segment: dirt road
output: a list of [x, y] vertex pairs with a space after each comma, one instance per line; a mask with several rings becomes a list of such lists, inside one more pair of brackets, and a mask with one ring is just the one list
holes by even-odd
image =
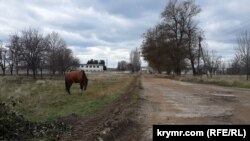
[[142, 103], [139, 112], [139, 120], [141, 121], [143, 133], [141, 139], [145, 141], [152, 140], [152, 125], [155, 124], [250, 124], [250, 91], [245, 89], [231, 88], [221, 87], [217, 86], [196, 84], [177, 81], [161, 78], [156, 78], [152, 76], [142, 76], [142, 85], [143, 89], [141, 95]]

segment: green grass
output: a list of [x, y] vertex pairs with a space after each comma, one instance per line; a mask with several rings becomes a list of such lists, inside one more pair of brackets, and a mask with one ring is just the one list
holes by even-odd
[[241, 76], [232, 76], [228, 75], [224, 76], [225, 75], [217, 76], [213, 76], [212, 78], [208, 78], [205, 76], [202, 77], [198, 76], [194, 77], [189, 75], [183, 75], [185, 76], [176, 77], [173, 79], [177, 80], [189, 82], [199, 83], [206, 84], [210, 84], [222, 86], [235, 87], [241, 88], [245, 88], [250, 89], [250, 81], [247, 81], [245, 77]]
[[26, 119], [33, 121], [51, 121], [57, 118], [67, 116], [73, 113], [83, 116], [89, 115], [94, 113], [102, 109], [106, 105], [112, 101], [118, 98], [125, 90], [132, 80], [134, 76], [127, 75], [123, 75], [115, 74], [117, 75], [105, 74], [88, 74], [89, 79], [89, 83], [87, 91], [81, 92], [79, 84], [74, 84], [71, 88], [71, 95], [68, 95], [65, 90], [63, 77], [55, 79], [34, 80], [26, 78], [4, 77], [0, 77], [0, 99], [5, 100], [9, 98], [9, 97], [13, 97], [21, 102], [17, 107], [21, 114], [23, 114]]

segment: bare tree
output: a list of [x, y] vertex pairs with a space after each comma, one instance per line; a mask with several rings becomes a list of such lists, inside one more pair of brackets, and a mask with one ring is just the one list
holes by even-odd
[[140, 54], [139, 50], [136, 48], [136, 49], [131, 51], [130, 56], [131, 70], [133, 73], [136, 72], [138, 72], [139, 71], [141, 67]]
[[55, 32], [53, 32], [51, 33], [46, 36], [46, 39], [48, 44], [49, 50], [48, 57], [48, 61], [50, 69], [53, 75], [55, 74], [57, 66], [59, 62], [57, 62], [56, 58], [58, 51], [60, 51], [62, 49], [66, 47], [66, 45], [65, 41], [61, 38], [59, 34]]
[[197, 26], [191, 18], [189, 19], [188, 19], [186, 30], [187, 40], [186, 38], [187, 44], [187, 57], [190, 61], [191, 66], [193, 73], [194, 77], [198, 73], [196, 69], [196, 61], [198, 64], [199, 60], [199, 56], [200, 58], [199, 53], [200, 47], [199, 32], [198, 34], [199, 30], [197, 27]]
[[78, 66], [79, 66], [79, 60], [73, 56], [72, 50], [69, 49], [65, 47], [64, 48], [60, 48], [57, 53], [57, 58], [58, 66], [57, 66], [60, 73], [63, 74], [69, 69], [74, 68]]
[[245, 69], [246, 75], [247, 80], [249, 80], [250, 72], [250, 33], [248, 31], [244, 31], [246, 32], [242, 32], [239, 36], [238, 34], [237, 40], [238, 46], [236, 49], [236, 55], [239, 60], [243, 65]]
[[128, 70], [128, 63], [127, 62], [123, 60], [124, 61], [119, 61], [118, 64], [117, 70], [122, 71]]
[[7, 45], [9, 54], [8, 56], [9, 56], [8, 62], [9, 60], [9, 65], [11, 70], [11, 74], [12, 74], [14, 67], [16, 71], [17, 76], [18, 74], [19, 68], [19, 64], [21, 60], [22, 56], [21, 52], [22, 50], [22, 44], [20, 36], [17, 35], [19, 34], [12, 34], [14, 35], [10, 35], [10, 39], [9, 40], [10, 42], [8, 46]]
[[221, 61], [221, 62], [219, 66], [219, 70], [221, 75], [225, 75], [226, 73], [226, 61], [222, 60]]
[[3, 71], [5, 75], [6, 65], [7, 62], [10, 69], [11, 74], [13, 74], [14, 67], [16, 70], [16, 74], [18, 74], [19, 67], [22, 68], [26, 67], [27, 71], [27, 75], [29, 75], [29, 71], [32, 70], [34, 80], [39, 70], [42, 78], [44, 68], [50, 68], [50, 69], [54, 75], [56, 71], [63, 73], [70, 68], [76, 68], [79, 64], [79, 60], [75, 57], [74, 57], [71, 49], [67, 48], [66, 42], [60, 37], [58, 33], [53, 32], [45, 37], [36, 29], [29, 28], [29, 29], [24, 30], [19, 34], [15, 33], [15, 34], [10, 35], [9, 42], [6, 46], [6, 49], [3, 45], [1, 41], [0, 46], [0, 66]]
[[142, 55], [147, 62], [148, 60], [149, 65], [160, 73], [163, 71], [167, 71], [169, 73], [174, 69], [174, 65], [173, 61], [175, 56], [173, 49], [173, 43], [171, 39], [170, 40], [168, 34], [167, 30], [168, 30], [164, 25], [160, 24], [153, 28], [149, 29], [145, 35], [144, 33], [144, 39], [141, 46], [142, 54]]
[[[189, 47], [191, 47], [191, 41], [192, 37], [191, 36], [194, 31], [191, 31], [195, 29], [192, 24], [193, 18], [195, 16], [201, 11], [200, 7], [195, 4], [194, 0], [190, 0], [179, 2], [177, 1], [179, 0], [170, 0], [167, 6], [163, 12], [162, 13], [162, 17], [164, 21], [165, 26], [169, 29], [169, 34], [168, 32], [170, 39], [174, 41], [173, 47], [175, 58], [174, 56], [175, 69], [175, 73], [178, 75], [182, 74], [181, 73], [181, 69], [182, 63], [185, 59], [187, 55], [186, 50], [186, 45], [185, 40], [188, 32], [190, 42], [189, 43]], [[190, 57], [192, 58], [192, 54]], [[189, 29], [186, 28], [189, 27]], [[191, 54], [191, 49], [190, 52]]]
[[175, 74], [180, 75], [182, 70], [187, 68], [188, 63], [187, 62], [189, 59], [194, 76], [197, 74], [196, 67], [197, 60], [198, 56], [198, 34], [199, 30], [194, 20], [194, 16], [196, 16], [201, 10], [199, 6], [195, 4], [194, 0], [179, 1], [177, 0], [170, 0], [165, 9], [161, 14], [162, 19], [161, 23], [156, 25], [155, 28], [151, 28], [145, 35], [144, 33], [144, 39], [142, 45], [142, 53], [145, 60], [148, 61], [149, 65], [155, 69], [157, 69], [159, 73], [163, 70], [166, 70], [169, 75], [171, 71], [175, 73]]
[[242, 74], [242, 70], [244, 70], [244, 63], [243, 65], [242, 60], [241, 55], [240, 57], [237, 53], [234, 58], [232, 60], [230, 65], [232, 70], [231, 69], [231, 74], [237, 74], [241, 75]]
[[211, 51], [207, 50], [203, 50], [204, 52], [203, 51], [204, 57], [204, 61], [205, 71], [208, 71], [210, 75], [210, 77], [217, 72], [221, 63], [221, 56], [218, 56], [216, 52], [213, 50]]
[[44, 45], [44, 40], [42, 35], [38, 30], [29, 28], [31, 29], [25, 30], [23, 30], [22, 33], [21, 37], [22, 43], [22, 54], [24, 58], [22, 58], [26, 61], [27, 65], [28, 68], [26, 69], [31, 69], [33, 73], [33, 77], [35, 80], [36, 76], [36, 72], [39, 66], [41, 59], [44, 55], [47, 49], [47, 47], [48, 46]]
[[4, 76], [5, 75], [6, 67], [6, 61], [7, 49], [3, 47], [3, 44], [1, 40], [0, 43], [0, 66], [2, 70]]
[[7, 56], [6, 61], [8, 64], [8, 66], [10, 70], [11, 75], [13, 75], [14, 64], [14, 60], [13, 62], [14, 58], [13, 60], [14, 56], [13, 52], [10, 51], [12, 50], [8, 49], [7, 52]]

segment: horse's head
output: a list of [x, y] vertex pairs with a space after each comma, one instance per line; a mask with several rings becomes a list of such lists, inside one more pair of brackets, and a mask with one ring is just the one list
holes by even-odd
[[88, 89], [87, 88], [88, 82], [88, 78], [86, 77], [85, 81], [84, 79], [85, 83], [84, 90]]
[[87, 88], [88, 83], [88, 79], [86, 75], [84, 70], [82, 70], [82, 75], [83, 79], [82, 77], [84, 85], [84, 90], [88, 89]]

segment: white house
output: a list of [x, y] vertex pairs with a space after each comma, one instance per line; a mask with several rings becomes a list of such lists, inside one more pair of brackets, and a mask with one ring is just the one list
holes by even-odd
[[80, 64], [79, 69], [83, 70], [87, 72], [100, 72], [104, 71], [104, 67], [103, 64]]
[[153, 71], [154, 70], [150, 67], [146, 66], [142, 66], [141, 68], [141, 72], [146, 73], [152, 73]]

